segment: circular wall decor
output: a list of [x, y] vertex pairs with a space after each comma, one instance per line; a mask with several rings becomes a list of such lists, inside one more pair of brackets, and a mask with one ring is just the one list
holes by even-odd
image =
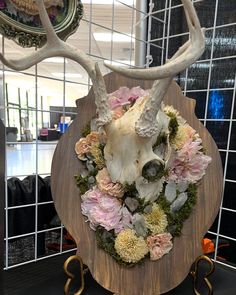
[[[15, 41], [18, 44], [23, 47], [42, 47], [46, 41], [46, 36], [44, 30], [41, 25], [36, 3], [32, 0], [0, 0], [0, 33], [4, 36]], [[44, 0], [45, 6], [56, 32], [61, 39], [65, 40], [76, 30], [83, 15], [83, 6], [80, 0]]]

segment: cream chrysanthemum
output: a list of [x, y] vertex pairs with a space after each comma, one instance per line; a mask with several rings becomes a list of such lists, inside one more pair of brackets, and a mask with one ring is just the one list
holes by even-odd
[[170, 117], [176, 117], [178, 124], [183, 124], [187, 121], [181, 116], [180, 117], [179, 111], [174, 108], [175, 107], [168, 105], [164, 105], [163, 103], [162, 107], [162, 111], [167, 115]]
[[167, 217], [163, 210], [156, 204], [155, 203], [152, 207], [152, 211], [150, 213], [146, 214], [144, 214], [144, 217], [147, 228], [153, 233], [151, 234], [159, 234], [164, 233], [168, 224]]
[[143, 237], [140, 237], [136, 236], [135, 231], [131, 229], [125, 229], [119, 233], [115, 241], [115, 249], [116, 251], [123, 260], [124, 261], [130, 263], [136, 263], [140, 260], [145, 257], [145, 256], [149, 251], [149, 250], [145, 241]]
[[162, 108], [162, 109], [167, 115], [171, 116], [175, 116], [175, 117], [179, 116], [179, 114], [178, 110], [174, 109], [173, 106], [168, 105], [164, 105], [163, 103]]
[[177, 133], [175, 137], [171, 143], [174, 148], [177, 149], [181, 149], [187, 141], [192, 140], [193, 142], [196, 132], [189, 124], [179, 125]]

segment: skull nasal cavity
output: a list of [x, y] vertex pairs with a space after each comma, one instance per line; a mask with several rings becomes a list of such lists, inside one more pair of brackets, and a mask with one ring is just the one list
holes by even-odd
[[142, 172], [142, 176], [149, 181], [153, 182], [161, 178], [164, 174], [164, 166], [162, 163], [155, 159], [148, 162], [143, 166]]

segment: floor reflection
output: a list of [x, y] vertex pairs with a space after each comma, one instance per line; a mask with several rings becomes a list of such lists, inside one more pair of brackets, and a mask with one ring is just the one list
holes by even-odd
[[24, 144], [19, 144], [7, 146], [7, 151], [6, 153], [7, 157], [7, 161], [6, 165], [7, 169], [7, 177], [18, 176], [25, 176], [34, 174], [38, 173], [39, 174], [50, 174], [51, 168], [51, 164], [54, 151], [58, 141], [47, 143], [39, 141], [37, 145], [36, 142]]

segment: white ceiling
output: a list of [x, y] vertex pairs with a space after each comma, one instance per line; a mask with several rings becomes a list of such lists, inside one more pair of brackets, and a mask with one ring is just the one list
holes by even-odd
[[[99, 41], [95, 39], [97, 33], [109, 33], [109, 29], [113, 29], [122, 33], [131, 35], [135, 22], [135, 10], [123, 5], [114, 5], [114, 12], [110, 4], [92, 4], [92, 14], [90, 19], [90, 4], [84, 4], [84, 20], [81, 20], [79, 28], [73, 35], [68, 38], [67, 42], [72, 45], [83, 50], [87, 53], [107, 59], [118, 60], [125, 63], [134, 58], [134, 44], [129, 37], [129, 42], [109, 42]], [[63, 83], [61, 82], [39, 78], [38, 82], [40, 94], [50, 96], [63, 96]], [[35, 84], [35, 78], [31, 76], [16, 74], [6, 72], [6, 82], [14, 87], [29, 88], [34, 88]], [[88, 83], [88, 77], [84, 70], [77, 64], [71, 61], [67, 61], [66, 66], [66, 71], [69, 76], [65, 79], [75, 82], [86, 84]], [[63, 73], [63, 62], [41, 62], [38, 66], [38, 75], [55, 78], [55, 74]], [[4, 50], [7, 58], [11, 59], [20, 58], [30, 53], [35, 49], [22, 48], [10, 40], [5, 40], [5, 46]], [[74, 100], [86, 94], [88, 90], [88, 86], [79, 85], [70, 83], [66, 85], [66, 96], [68, 100]], [[35, 67], [30, 68], [24, 73], [35, 74]], [[102, 66], [102, 60], [98, 59], [101, 64], [102, 72], [105, 74], [109, 71]], [[68, 74], [77, 74], [80, 73], [82, 77], [72, 77]], [[100, 2], [106, 3], [108, 2], [113, 3], [113, 0], [100, 0]], [[129, 4], [134, 0], [120, 0]], [[91, 19], [93, 23], [90, 28], [90, 23], [86, 21]], [[93, 3], [98, 2], [98, 0], [92, 0]], [[90, 2], [90, 0], [81, 2]], [[91, 37], [91, 44], [89, 41]], [[101, 27], [95, 24], [101, 25]], [[92, 34], [89, 34], [90, 30]]]

